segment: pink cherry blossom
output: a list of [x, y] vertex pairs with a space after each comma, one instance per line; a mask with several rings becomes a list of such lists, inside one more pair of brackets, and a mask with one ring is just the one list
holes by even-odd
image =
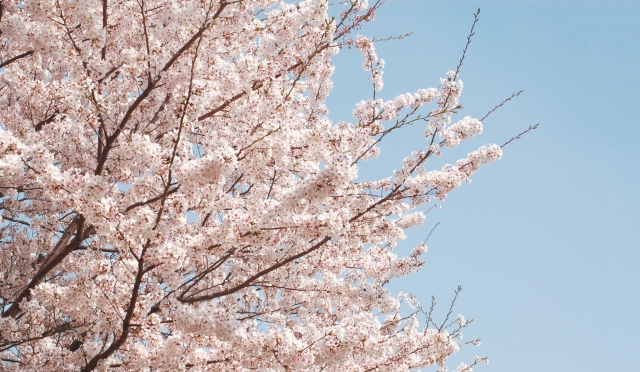
[[[426, 170], [427, 159], [483, 131], [480, 121], [469, 117], [450, 125], [464, 85], [453, 72], [439, 86], [401, 95], [389, 101], [374, 98], [354, 105], [355, 123], [331, 123], [325, 101], [332, 88], [332, 56], [347, 47], [359, 48], [377, 92], [382, 88], [383, 61], [377, 57], [372, 39], [352, 34], [373, 18], [381, 3], [353, 0], [336, 4], [338, 17], [329, 17], [329, 1], [309, 0], [295, 3], [273, 0], [5, 0], [0, 2], [0, 123], [0, 234], [0, 354], [2, 370], [36, 371], [149, 370], [174, 371], [408, 371], [422, 366], [441, 365], [459, 349], [459, 328], [468, 324], [461, 316], [458, 330], [420, 323], [417, 314], [401, 315], [401, 302], [420, 307], [409, 295], [394, 296], [384, 285], [391, 279], [420, 270], [427, 247], [421, 243], [404, 258], [393, 251], [409, 227], [422, 225], [426, 216], [416, 208], [449, 195], [483, 165], [503, 156], [500, 147], [490, 144], [439, 170]], [[425, 126], [425, 149], [411, 153], [389, 178], [358, 181], [358, 164], [380, 154], [379, 141], [389, 133], [413, 122]]]

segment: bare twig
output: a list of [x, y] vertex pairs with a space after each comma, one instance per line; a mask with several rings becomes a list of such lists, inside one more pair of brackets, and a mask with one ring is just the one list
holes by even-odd
[[467, 42], [463, 50], [463, 52], [458, 65], [456, 68], [455, 74], [453, 78], [454, 82], [458, 77], [458, 76], [460, 69], [463, 64], [466, 54], [468, 47], [470, 44], [472, 37], [475, 35], [474, 30], [476, 24], [479, 20], [480, 9], [479, 7], [476, 13], [474, 13], [474, 21], [471, 28], [469, 35], [467, 37]]
[[462, 288], [461, 286], [458, 286], [456, 290], [455, 291], [455, 295], [451, 303], [450, 308], [445, 318], [445, 319], [441, 325], [437, 330], [442, 331], [444, 327], [453, 311], [453, 308], [460, 292], [461, 292]]
[[409, 32], [403, 35], [393, 36], [392, 36], [382, 39], [381, 39], [374, 38], [370, 41], [374, 43], [377, 42], [383, 42], [393, 40], [402, 40], [406, 38], [411, 36], [413, 33], [414, 32]]
[[518, 136], [513, 137], [502, 145], [501, 148], [503, 148], [507, 145], [513, 141], [521, 138], [521, 136], [529, 132], [538, 128], [539, 124], [538, 122], [537, 124], [536, 124], [532, 126], [530, 124], [529, 128], [522, 132], [517, 135]]
[[480, 120], [481, 122], [485, 120], [486, 118], [500, 107], [501, 107], [507, 102], [520, 95], [525, 90], [521, 90], [517, 92], [512, 94], [511, 96], [504, 100], [499, 104], [497, 105], [492, 109], [481, 119]]
[[433, 228], [432, 228], [427, 237], [424, 241], [423, 244], [427, 244], [426, 243], [435, 229], [436, 229], [439, 224], [439, 222], [437, 222]]

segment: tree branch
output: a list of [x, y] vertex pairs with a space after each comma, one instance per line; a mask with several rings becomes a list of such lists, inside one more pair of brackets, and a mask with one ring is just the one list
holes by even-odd
[[142, 280], [142, 278], [147, 271], [145, 270], [143, 257], [147, 249], [151, 244], [149, 238], [142, 250], [142, 251], [138, 260], [138, 268], [134, 284], [132, 289], [130, 298], [125, 317], [122, 324], [122, 330], [120, 334], [106, 350], [94, 356], [81, 371], [84, 372], [93, 371], [97, 366], [100, 360], [108, 358], [110, 356], [125, 343], [128, 337], [130, 329], [132, 326], [131, 321], [133, 317], [136, 306]]
[[259, 278], [272, 272], [289, 263], [307, 255], [313, 252], [321, 247], [330, 240], [330, 237], [326, 237], [310, 248], [298, 254], [291, 256], [288, 258], [257, 273], [237, 286], [218, 292], [209, 295], [205, 295], [185, 298], [184, 294], [177, 299], [184, 303], [193, 303], [205, 301], [225, 296], [236, 292], [247, 287], [251, 286], [253, 282]]
[[[4, 317], [14, 317], [20, 312], [19, 303], [24, 299], [30, 297], [30, 291], [36, 287], [47, 275], [52, 270], [71, 252], [75, 250], [85, 239], [95, 233], [95, 228], [92, 226], [84, 227], [85, 220], [82, 215], [78, 215], [67, 227], [54, 248], [35, 275], [24, 289], [20, 292], [11, 305], [2, 315]], [[73, 233], [75, 229], [75, 237], [67, 244]]]
[[11, 63], [23, 58], [27, 57], [33, 54], [35, 52], [32, 50], [27, 52], [26, 52], [14, 57], [7, 60], [1, 63], [0, 64], [0, 68], [2, 68], [10, 64]]
[[169, 195], [173, 194], [179, 190], [179, 186], [176, 187], [172, 189], [170, 189], [162, 194], [142, 202], [138, 202], [131, 205], [126, 208], [124, 212], [125, 214], [131, 210], [144, 205], [150, 204], [157, 201], [162, 199]]

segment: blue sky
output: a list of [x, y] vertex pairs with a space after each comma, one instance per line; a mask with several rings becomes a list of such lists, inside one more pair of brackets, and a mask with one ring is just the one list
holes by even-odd
[[[441, 315], [445, 312], [458, 284], [464, 288], [454, 311], [474, 320], [464, 339], [482, 338], [482, 347], [466, 347], [453, 361], [470, 360], [473, 355], [488, 355], [491, 362], [477, 371], [637, 371], [640, 327], [635, 318], [640, 312], [640, 100], [640, 1], [516, 1], [388, 0], [374, 23], [360, 31], [363, 35], [380, 38], [414, 32], [408, 39], [376, 44], [378, 55], [385, 60], [384, 88], [378, 96], [387, 99], [422, 88], [435, 87], [447, 71], [455, 69], [476, 9], [481, 8], [480, 20], [459, 77], [466, 83], [461, 100], [464, 107], [459, 116], [481, 116], [512, 93], [522, 89], [526, 91], [485, 120], [485, 133], [432, 161], [428, 168], [439, 168], [444, 162], [452, 162], [486, 143], [502, 143], [538, 121], [540, 128], [506, 147], [503, 159], [480, 170], [470, 183], [451, 193], [440, 209], [429, 212], [424, 226], [410, 229], [408, 238], [398, 251], [405, 253], [426, 236], [436, 222], [441, 222], [429, 240], [423, 272], [395, 281], [391, 289], [413, 293], [426, 305], [435, 294]], [[371, 97], [371, 85], [361, 68], [362, 60], [358, 51], [342, 51], [335, 59], [334, 89], [328, 101], [331, 119], [352, 121], [350, 113], [355, 103]], [[420, 125], [394, 135], [382, 147], [382, 157], [361, 166], [361, 178], [382, 178], [399, 168], [403, 157], [411, 151], [425, 146]]]

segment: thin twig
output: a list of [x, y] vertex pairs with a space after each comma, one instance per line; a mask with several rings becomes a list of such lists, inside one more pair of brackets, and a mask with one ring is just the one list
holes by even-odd
[[459, 284], [459, 286], [455, 291], [455, 295], [451, 303], [450, 308], [447, 314], [445, 319], [441, 325], [438, 329], [440, 332], [443, 329], [453, 311], [453, 308], [460, 292], [461, 292], [462, 288]]
[[459, 72], [460, 69], [463, 64], [464, 59], [466, 55], [467, 50], [473, 36], [475, 35], [474, 30], [476, 24], [479, 20], [480, 9], [479, 7], [476, 13], [474, 13], [474, 21], [471, 28], [469, 35], [467, 37], [467, 42], [463, 50], [463, 52], [458, 65], [456, 68], [455, 74], [453, 78], [454, 82], [457, 79]]
[[433, 228], [432, 228], [427, 237], [424, 241], [423, 244], [427, 244], [426, 243], [433, 232], [437, 227], [439, 224], [439, 222], [437, 222]]
[[394, 40], [401, 40], [406, 38], [412, 35], [413, 33], [414, 32], [409, 32], [405, 34], [404, 35], [392, 36], [382, 39], [376, 39], [375, 37], [370, 41], [373, 43], [378, 42], [382, 42]]
[[516, 136], [511, 138], [511, 139], [506, 142], [501, 146], [499, 147], [503, 148], [510, 143], [515, 140], [521, 138], [521, 136], [529, 132], [538, 128], [539, 124], [538, 122], [537, 124], [536, 124], [532, 126], [531, 125], [524, 131], [520, 133]]
[[481, 122], [485, 120], [488, 116], [502, 106], [507, 102], [520, 95], [525, 90], [521, 90], [517, 92], [512, 94], [511, 96], [504, 100], [499, 104], [497, 105], [492, 109], [481, 119], [480, 120]]

